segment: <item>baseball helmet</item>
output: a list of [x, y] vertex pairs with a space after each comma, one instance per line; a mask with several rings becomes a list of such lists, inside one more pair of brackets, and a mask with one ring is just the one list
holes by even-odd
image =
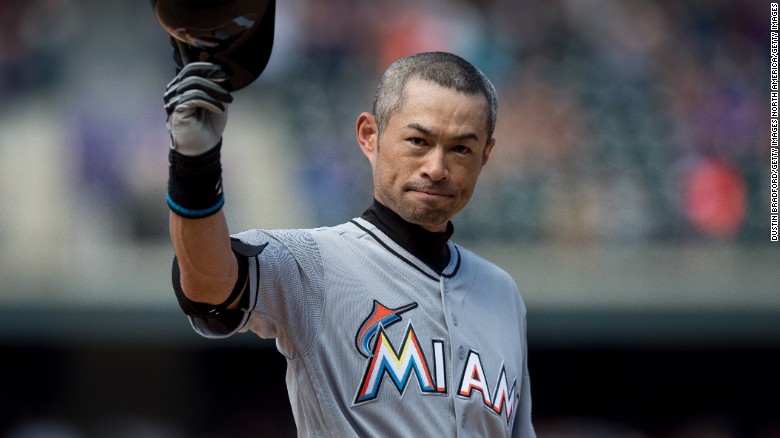
[[274, 36], [275, 8], [275, 0], [152, 0], [153, 11], [158, 21], [171, 37], [171, 42], [174, 47], [174, 59], [179, 70], [189, 62], [201, 61], [212, 62], [223, 67], [231, 77], [223, 85], [229, 92], [244, 88], [258, 78], [265, 68], [271, 55]]

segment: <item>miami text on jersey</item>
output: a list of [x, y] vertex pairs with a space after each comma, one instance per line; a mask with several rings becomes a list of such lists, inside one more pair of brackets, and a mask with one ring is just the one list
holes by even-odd
[[[401, 320], [400, 314], [416, 308], [418, 303], [412, 303], [392, 310], [374, 300], [373, 309], [357, 332], [355, 343], [359, 352], [368, 359], [366, 368], [353, 404], [357, 405], [377, 399], [384, 380], [387, 376], [401, 395], [405, 392], [413, 373], [423, 394], [442, 395], [448, 394], [448, 385], [445, 365], [444, 340], [431, 340], [432, 350], [432, 362], [426, 357], [411, 320], [408, 324], [399, 349], [395, 347], [386, 334], [385, 329]], [[479, 397], [484, 405], [500, 416], [504, 411], [507, 422], [511, 421], [512, 415], [518, 395], [516, 391], [516, 378], [508, 385], [505, 366], [501, 365], [497, 381], [492, 392], [487, 380], [479, 353], [470, 349], [461, 373], [456, 395], [464, 398]]]

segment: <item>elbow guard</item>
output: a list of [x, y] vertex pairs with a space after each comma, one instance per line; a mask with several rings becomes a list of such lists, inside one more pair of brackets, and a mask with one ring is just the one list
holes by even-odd
[[[261, 253], [266, 245], [256, 246], [246, 244], [237, 239], [231, 238], [231, 245], [238, 264], [238, 277], [232, 291], [225, 301], [219, 304], [204, 303], [191, 300], [185, 295], [180, 283], [180, 271], [177, 257], [174, 256], [172, 267], [172, 284], [179, 305], [187, 316], [194, 318], [205, 320], [210, 327], [215, 324], [230, 328], [234, 328], [241, 322], [244, 311], [248, 310], [249, 295], [247, 291], [248, 287], [248, 274], [249, 258]], [[229, 305], [240, 297], [239, 309], [228, 309]]]

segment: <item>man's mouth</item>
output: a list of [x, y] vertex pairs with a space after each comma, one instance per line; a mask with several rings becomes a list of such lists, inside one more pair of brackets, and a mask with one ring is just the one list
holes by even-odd
[[411, 188], [407, 190], [415, 193], [419, 197], [424, 199], [435, 200], [441, 200], [453, 196], [446, 192], [441, 190], [437, 190], [422, 188]]

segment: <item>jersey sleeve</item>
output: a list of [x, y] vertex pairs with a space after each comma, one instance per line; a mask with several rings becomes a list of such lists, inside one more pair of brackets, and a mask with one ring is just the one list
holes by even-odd
[[316, 240], [308, 230], [276, 230], [272, 231], [252, 230], [231, 236], [246, 248], [244, 252], [251, 253], [251, 248], [262, 249], [247, 257], [246, 288], [240, 310], [232, 319], [227, 326], [221, 321], [190, 318], [195, 331], [206, 337], [217, 338], [229, 336], [237, 332], [251, 331], [266, 339], [275, 339], [278, 350], [291, 359], [306, 353], [314, 341], [322, 316], [324, 289], [324, 271], [322, 259]]

